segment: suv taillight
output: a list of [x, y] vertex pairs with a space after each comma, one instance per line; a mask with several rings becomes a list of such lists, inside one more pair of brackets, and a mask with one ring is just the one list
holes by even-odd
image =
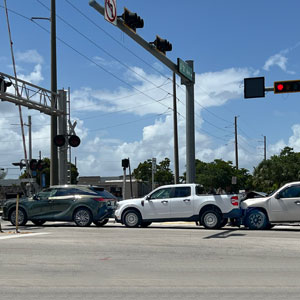
[[96, 201], [100, 201], [98, 202], [102, 201], [100, 202], [107, 200], [101, 197], [96, 197], [98, 198], [92, 198]]
[[239, 205], [238, 196], [232, 196], [231, 199], [231, 204], [234, 206], [238, 206]]

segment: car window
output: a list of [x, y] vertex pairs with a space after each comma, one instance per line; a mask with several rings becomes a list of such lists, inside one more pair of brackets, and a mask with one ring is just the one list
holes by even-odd
[[291, 186], [293, 187], [289, 187], [280, 192], [280, 198], [291, 198], [300, 197], [300, 186]]
[[104, 198], [105, 199], [117, 199], [115, 196], [107, 191], [103, 190], [105, 191], [97, 191], [97, 194]]
[[196, 195], [200, 195], [204, 194], [204, 187], [201, 185], [196, 185]]
[[47, 199], [50, 197], [52, 197], [56, 195], [57, 189], [47, 188], [49, 189], [45, 189], [40, 192], [37, 194], [38, 198], [42, 200]]
[[161, 189], [160, 189], [156, 191], [152, 194], [151, 195], [151, 199], [157, 199], [170, 198], [171, 192], [172, 189], [170, 188], [163, 188]]
[[176, 187], [175, 190], [174, 197], [187, 197], [191, 195], [191, 188], [189, 187]]
[[55, 195], [56, 196], [65, 196], [72, 195], [74, 194], [73, 189], [69, 189], [61, 188], [62, 189], [58, 189]]

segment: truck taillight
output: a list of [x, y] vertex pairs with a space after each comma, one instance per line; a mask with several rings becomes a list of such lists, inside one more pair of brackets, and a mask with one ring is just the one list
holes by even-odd
[[231, 199], [231, 204], [234, 206], [238, 206], [239, 205], [238, 196], [232, 196]]

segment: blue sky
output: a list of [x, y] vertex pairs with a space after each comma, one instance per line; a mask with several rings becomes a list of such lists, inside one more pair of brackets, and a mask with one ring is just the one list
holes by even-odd
[[[156, 35], [169, 39], [174, 49], [166, 54], [175, 64], [178, 57], [184, 60], [194, 60], [194, 69], [196, 74], [195, 99], [196, 158], [209, 162], [218, 158], [234, 161], [234, 117], [238, 115], [239, 166], [251, 171], [263, 158], [263, 136], [267, 137], [267, 156], [278, 154], [283, 147], [289, 146], [300, 152], [300, 122], [299, 118], [300, 102], [298, 93], [278, 95], [268, 92], [265, 98], [243, 100], [243, 79], [247, 77], [264, 76], [267, 87], [271, 87], [274, 81], [281, 80], [299, 79], [300, 65], [298, 58], [300, 51], [300, 39], [297, 33], [300, 2], [295, 0], [280, 1], [200, 0], [167, 0], [157, 1], [117, 0], [118, 15], [122, 15], [124, 6], [144, 18], [144, 28], [138, 30], [138, 34], [148, 41], [154, 41]], [[169, 70], [116, 27], [104, 20], [103, 16], [90, 7], [87, 0], [59, 0], [57, 4], [57, 55], [58, 89], [71, 87], [71, 118], [77, 121], [76, 133], [81, 137], [82, 144], [73, 150], [72, 157], [76, 156], [80, 176], [92, 175], [105, 176], [122, 174], [121, 159], [130, 157], [132, 169], [145, 160], [155, 157], [160, 161], [169, 156], [173, 167], [172, 91], [172, 74]], [[45, 88], [50, 88], [50, 23], [45, 20], [30, 21], [30, 17], [49, 17], [50, 0], [35, 0], [19, 1], [7, 0], [18, 77]], [[11, 163], [23, 159], [20, 128], [14, 124], [19, 123], [17, 107], [11, 103], [0, 102], [0, 167], [11, 168]], [[50, 118], [35, 111], [29, 111], [24, 107], [23, 116], [26, 123], [28, 114], [32, 116], [33, 130], [33, 156], [38, 157], [39, 149], [44, 157], [50, 157]], [[185, 89], [177, 76], [178, 118], [180, 165], [180, 175], [185, 171]], [[0, 3], [0, 34], [2, 38], [0, 53], [0, 72], [13, 75], [8, 33], [3, 3]], [[7, 178], [14, 178], [20, 174], [18, 169], [9, 169]], [[104, 0], [99, 0], [100, 5], [104, 5]]]

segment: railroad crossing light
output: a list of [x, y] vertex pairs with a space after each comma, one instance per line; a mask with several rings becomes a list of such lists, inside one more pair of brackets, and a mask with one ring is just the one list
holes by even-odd
[[2, 92], [6, 92], [7, 88], [8, 87], [12, 85], [12, 83], [10, 82], [5, 81], [3, 76], [0, 76], [0, 91]]
[[65, 144], [65, 139], [64, 135], [56, 135], [53, 140], [53, 141], [55, 145], [55, 146], [60, 147], [64, 146]]
[[300, 92], [300, 80], [291, 80], [287, 81], [280, 81], [274, 82], [274, 92], [275, 94], [284, 93]]
[[42, 171], [44, 169], [45, 165], [43, 161], [42, 160], [38, 160], [37, 163], [37, 169], [38, 171]]
[[172, 49], [172, 45], [168, 40], [160, 38], [157, 34], [156, 39], [153, 43], [156, 47], [157, 50], [165, 54], [166, 51], [171, 51]]
[[144, 20], [139, 16], [135, 13], [130, 12], [127, 8], [124, 8], [124, 12], [122, 15], [123, 21], [124, 19], [124, 24], [126, 25], [135, 32], [136, 32], [136, 28], [143, 28], [144, 26]]
[[75, 135], [71, 135], [68, 140], [69, 145], [72, 147], [77, 147], [79, 146], [81, 141], [79, 137]]
[[36, 159], [31, 159], [29, 165], [30, 170], [32, 171], [36, 171], [37, 169], [37, 165], [38, 163]]

